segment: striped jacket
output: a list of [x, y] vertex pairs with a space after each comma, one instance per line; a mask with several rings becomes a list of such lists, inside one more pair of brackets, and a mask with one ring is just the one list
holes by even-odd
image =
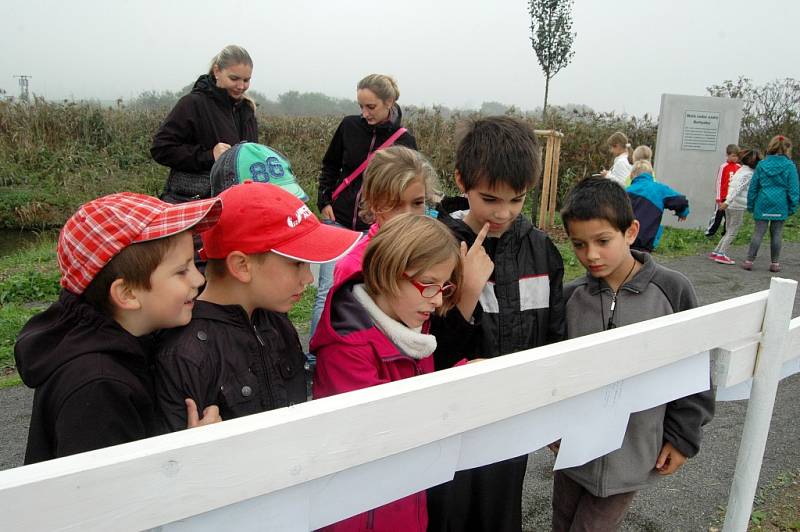
[[[543, 232], [537, 229], [524, 216], [519, 216], [509, 230], [498, 238], [487, 238], [484, 242], [484, 247], [494, 263], [494, 270], [480, 297], [481, 316], [480, 323], [480, 342], [476, 342], [473, 357], [491, 358], [559, 341], [565, 337], [564, 305], [562, 286], [564, 270], [561, 256], [549, 237]], [[445, 198], [438, 208], [440, 221], [449, 227], [458, 240], [464, 241], [471, 247], [477, 235], [461, 220], [469, 207], [465, 197]]]

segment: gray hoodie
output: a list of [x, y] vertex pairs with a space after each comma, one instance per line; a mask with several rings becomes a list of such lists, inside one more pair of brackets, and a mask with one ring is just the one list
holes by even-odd
[[[621, 448], [578, 467], [567, 469], [563, 472], [596, 496], [601, 497], [642, 489], [659, 476], [654, 468], [659, 453], [664, 443], [669, 442], [682, 454], [690, 458], [697, 454], [702, 436], [702, 428], [714, 415], [714, 400], [711, 391], [705, 391], [640, 412], [631, 414]], [[697, 306], [697, 298], [689, 280], [682, 274], [659, 265], [648, 254], [630, 251], [643, 266], [635, 276], [621, 287], [618, 293], [614, 323], [618, 327], [690, 309]], [[602, 331], [607, 323], [612, 292], [604, 280], [587, 275], [565, 286], [567, 332], [569, 339]]]

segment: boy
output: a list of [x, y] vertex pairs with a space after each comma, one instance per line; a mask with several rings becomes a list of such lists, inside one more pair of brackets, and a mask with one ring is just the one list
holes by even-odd
[[[481, 337], [471, 357], [491, 358], [559, 341], [564, 336], [564, 312], [562, 294], [563, 264], [559, 253], [549, 238], [521, 214], [526, 195], [535, 185], [541, 170], [541, 152], [533, 129], [521, 120], [505, 116], [480, 119], [468, 123], [457, 148], [455, 167], [455, 182], [465, 197], [446, 198], [438, 208], [440, 220], [462, 241], [471, 248], [478, 234], [489, 232], [483, 243], [488, 269], [481, 264], [474, 268], [465, 260], [462, 294], [457, 310], [468, 320], [474, 310]], [[467, 471], [457, 472], [453, 481], [429, 490], [429, 530], [454, 530], [519, 531], [521, 527], [521, 495], [527, 456], [516, 458]], [[434, 356], [437, 368], [451, 367], [463, 353], [446, 353], [437, 351]]]
[[689, 213], [689, 202], [687, 198], [670, 187], [653, 179], [653, 169], [649, 161], [641, 160], [634, 163], [631, 173], [632, 180], [630, 185], [627, 189], [632, 205], [634, 217], [639, 222], [639, 231], [635, 241], [631, 246], [634, 250], [652, 252], [657, 246], [660, 240], [663, 229], [661, 222], [664, 209], [671, 209], [681, 221], [685, 220]]
[[[587, 178], [577, 184], [568, 195], [561, 213], [564, 225], [578, 259], [587, 270], [587, 275], [568, 284], [565, 288], [567, 336], [573, 338], [693, 308], [697, 303], [693, 287], [685, 276], [655, 263], [649, 254], [629, 249], [637, 236], [639, 226], [624, 190], [615, 183], [599, 178]], [[672, 474], [689, 458], [698, 452], [704, 424], [713, 417], [714, 403], [712, 392], [706, 391], [644, 411], [631, 414], [622, 448], [581, 466], [555, 472], [553, 494], [553, 531], [581, 530], [616, 531], [637, 491], [659, 476]]]
[[[719, 227], [725, 220], [725, 210], [719, 208], [726, 198], [731, 178], [741, 166], [738, 161], [740, 148], [735, 144], [729, 144], [726, 148], [726, 162], [721, 163], [716, 180], [715, 212], [704, 235], [710, 237], [714, 235]], [[723, 224], [723, 235], [725, 234], [725, 226]]]
[[360, 233], [321, 224], [301, 200], [280, 187], [264, 183], [246, 182], [227, 189], [219, 195], [226, 206], [217, 225], [202, 235], [203, 247], [199, 255], [208, 262], [206, 268], [207, 286], [198, 299], [192, 319], [187, 326], [165, 332], [159, 341], [157, 383], [158, 402], [170, 431], [179, 430], [186, 426], [185, 412], [181, 405], [184, 397], [192, 397], [200, 409], [217, 404], [223, 420], [293, 405], [306, 400], [305, 359], [297, 333], [286, 314], [300, 299], [307, 286], [313, 282], [309, 264], [335, 260], [349, 251], [359, 239]]
[[[57, 248], [62, 290], [59, 300], [25, 324], [14, 347], [17, 366], [25, 385], [36, 388], [24, 464], [28, 464], [136, 440], [157, 434], [148, 335], [157, 329], [185, 325], [191, 318], [193, 300], [204, 280], [194, 266], [191, 231], [204, 231], [215, 224], [222, 206], [218, 198], [172, 205], [144, 195], [125, 192], [102, 197], [81, 206], [62, 228]], [[212, 422], [219, 416], [209, 408], [200, 422], [193, 404], [188, 400], [183, 407], [190, 426]]]

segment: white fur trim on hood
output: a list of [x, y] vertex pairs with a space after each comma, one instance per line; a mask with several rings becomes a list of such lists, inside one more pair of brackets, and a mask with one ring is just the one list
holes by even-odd
[[378, 328], [382, 332], [406, 355], [418, 360], [430, 355], [435, 351], [437, 344], [434, 335], [420, 333], [421, 328], [412, 329], [385, 314], [372, 299], [366, 291], [363, 284], [356, 284], [353, 288], [353, 296], [365, 309]]

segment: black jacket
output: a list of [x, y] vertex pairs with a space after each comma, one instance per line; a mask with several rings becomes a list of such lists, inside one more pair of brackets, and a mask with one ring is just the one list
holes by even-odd
[[155, 435], [157, 428], [153, 399], [153, 385], [148, 338], [135, 338], [114, 321], [74, 294], [63, 290], [58, 300], [43, 312], [33, 317], [21, 330], [14, 349], [17, 367], [24, 383], [35, 389], [33, 406], [25, 459], [28, 464], [132, 441]]
[[[367, 230], [370, 226], [358, 217], [358, 206], [363, 178], [363, 174], [358, 176], [334, 201], [332, 196], [338, 185], [365, 161], [368, 155], [380, 146], [401, 127], [402, 113], [399, 106], [394, 106], [390, 121], [371, 127], [361, 115], [346, 116], [339, 125], [324, 156], [319, 181], [317, 204], [320, 210], [328, 205], [332, 205], [337, 222], [345, 227], [361, 231]], [[417, 150], [416, 140], [410, 132], [406, 132], [393, 143]]]
[[179, 178], [175, 178], [176, 173], [197, 174], [207, 176], [214, 163], [213, 149], [216, 144], [221, 142], [233, 145], [243, 141], [258, 142], [258, 131], [254, 108], [248, 101], [231, 99], [226, 90], [217, 87], [215, 79], [207, 74], [199, 77], [190, 93], [180, 99], [160, 126], [154, 137], [150, 151], [155, 161], [171, 169], [165, 192], [174, 191], [178, 197], [197, 195], [208, 198], [211, 190], [199, 189], [189, 186], [190, 190], [184, 190]]
[[285, 314], [256, 309], [251, 321], [243, 308], [237, 305], [224, 306], [197, 300], [191, 321], [187, 326], [163, 331], [158, 340], [156, 383], [157, 402], [170, 431], [186, 428], [186, 410], [183, 399], [187, 397], [194, 399], [200, 412], [210, 405], [217, 405], [224, 420], [284, 407], [305, 401], [307, 397], [304, 367], [305, 360], [297, 333]]
[[[562, 340], [565, 336], [565, 314], [562, 287], [564, 269], [562, 259], [556, 247], [545, 233], [537, 229], [524, 216], [518, 216], [511, 227], [499, 238], [488, 238], [483, 242], [486, 251], [494, 263], [494, 270], [480, 298], [480, 303], [483, 313], [481, 321], [481, 342], [476, 348], [475, 356], [489, 358], [544, 345]], [[438, 208], [440, 221], [449, 227], [458, 240], [465, 241], [470, 247], [474, 242], [476, 235], [455, 213], [470, 209], [467, 200], [462, 197], [444, 198]]]

